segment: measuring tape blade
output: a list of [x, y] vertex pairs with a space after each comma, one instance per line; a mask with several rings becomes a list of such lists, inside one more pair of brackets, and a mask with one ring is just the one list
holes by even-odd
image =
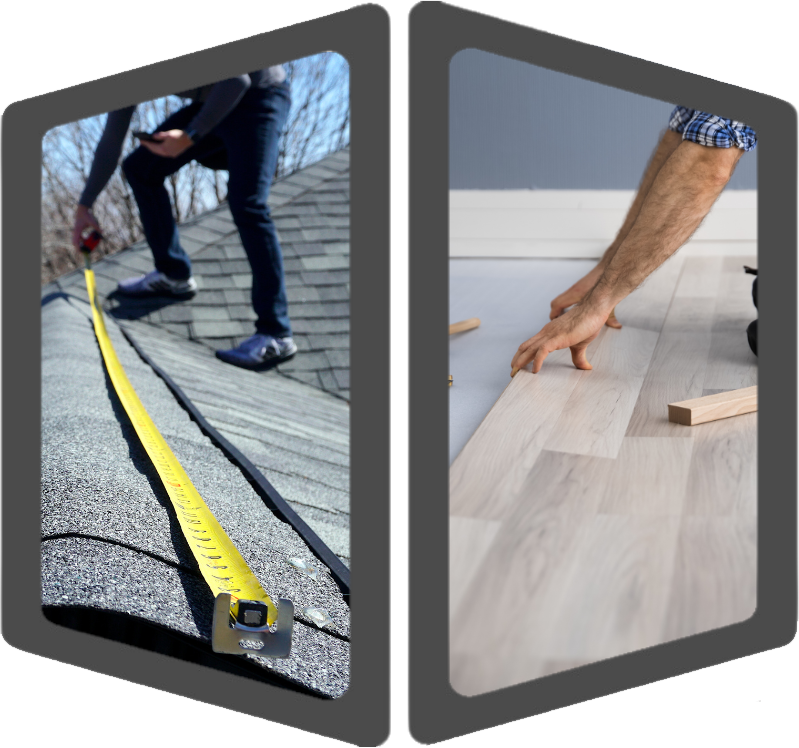
[[102, 313], [97, 302], [94, 272], [86, 268], [85, 276], [92, 312], [95, 332], [109, 376], [119, 398], [162, 481], [175, 510], [179, 524], [197, 562], [201, 573], [216, 598], [222, 595], [230, 595], [231, 611], [235, 617], [238, 612], [238, 600], [252, 600], [267, 605], [267, 623], [271, 626], [278, 618], [278, 610], [198, 492], [148, 414], [127, 377], [109, 338]]

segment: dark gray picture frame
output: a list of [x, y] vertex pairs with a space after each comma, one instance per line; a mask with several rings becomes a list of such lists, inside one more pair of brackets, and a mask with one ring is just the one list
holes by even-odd
[[[3, 354], [7, 364], [3, 379], [4, 474], [3, 479], [3, 636], [10, 645], [39, 655], [356, 744], [377, 745], [388, 736], [389, 610], [388, 560], [389, 556], [389, 404], [387, 394], [389, 347], [389, 22], [383, 7], [366, 5], [10, 105], [3, 114]], [[351, 379], [351, 493], [352, 611], [351, 684], [348, 692], [336, 700], [325, 700], [278, 688], [55, 625], [44, 618], [41, 609], [40, 535], [40, 394], [39, 254], [35, 252], [40, 223], [42, 136], [53, 127], [230, 76], [329, 50], [342, 54], [350, 65], [351, 145]], [[47, 696], [46, 682], [35, 697]]]
[[[410, 35], [410, 370], [410, 585], [414, 602], [409, 609], [410, 645], [410, 719], [412, 735], [424, 743], [437, 742], [789, 644], [797, 627], [796, 446], [796, 126], [796, 111], [787, 103], [765, 95], [436, 2], [422, 2], [412, 9]], [[446, 386], [448, 321], [448, 210], [449, 62], [457, 51], [475, 48], [647, 96], [723, 113], [750, 125], [758, 132], [758, 226], [760, 305], [758, 477], [758, 602], [755, 616], [744, 622], [472, 698], [461, 697], [449, 684], [447, 606], [448, 568], [448, 399]], [[475, 610], [474, 625], [491, 625]]]

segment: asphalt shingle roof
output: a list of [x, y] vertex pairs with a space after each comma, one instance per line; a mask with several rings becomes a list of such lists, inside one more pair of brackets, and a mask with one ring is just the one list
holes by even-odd
[[[42, 308], [42, 592], [45, 609], [77, 609], [119, 613], [205, 643], [209, 641], [213, 598], [203, 581], [173, 515], [171, 504], [106, 375], [88, 316], [88, 304], [53, 296]], [[321, 566], [293, 529], [272, 514], [244, 477], [199, 429], [150, 367], [139, 357], [114, 324], [108, 324], [109, 334], [128, 376], [146, 408], [203, 497], [270, 595], [290, 598], [295, 604], [295, 635], [292, 656], [286, 660], [268, 660], [247, 654], [250, 662], [286, 682], [326, 696], [339, 696], [348, 685], [349, 609], [333, 579], [324, 572], [316, 582], [289, 566], [286, 559], [295, 555]], [[320, 630], [301, 611], [306, 604], [327, 609], [335, 626]]]
[[281, 495], [345, 564], [349, 565], [349, 404], [305, 384], [282, 377], [264, 377], [258, 373], [230, 366], [216, 359], [208, 348], [138, 321], [124, 321], [124, 326], [154, 363], [168, 373], [213, 427], [251, 460]]
[[[151, 253], [145, 242], [93, 263], [99, 295], [109, 313], [123, 323], [149, 356], [174, 379], [214, 427], [261, 469], [268, 480], [341, 560], [349, 566], [349, 405], [349, 365], [348, 270], [321, 272], [289, 269], [303, 260], [292, 253], [325, 250], [303, 259], [341, 258], [348, 263], [349, 244], [345, 241], [283, 241], [292, 321], [299, 352], [293, 360], [269, 372], [249, 372], [218, 361], [212, 353], [216, 348], [231, 346], [250, 334], [252, 313], [249, 296], [250, 271], [227, 207], [223, 205], [180, 227], [182, 242], [192, 258], [195, 276], [203, 288], [192, 300], [176, 303], [169, 299], [109, 299], [120, 279], [153, 270]], [[282, 235], [296, 225], [320, 224], [334, 218], [349, 221], [349, 154], [346, 149], [275, 183], [270, 196], [271, 211]], [[43, 287], [41, 295], [64, 292], [86, 299], [84, 272], [76, 270]], [[196, 337], [198, 332], [219, 334], [236, 332], [237, 338]], [[324, 316], [330, 311], [347, 316]], [[330, 272], [343, 274], [331, 280]], [[311, 284], [302, 278], [311, 274]]]
[[[150, 250], [142, 242], [94, 264], [99, 298], [142, 350], [184, 391], [211, 426], [249, 458], [289, 504], [343, 562], [349, 566], [349, 243], [349, 154], [344, 150], [274, 184], [270, 202], [284, 249], [291, 316], [299, 351], [294, 360], [270, 372], [251, 372], [216, 360], [213, 349], [232, 346], [251, 334], [250, 269], [225, 204], [179, 227], [201, 290], [192, 301], [109, 299], [120, 279], [152, 270]], [[42, 523], [43, 605], [62, 622], [99, 632], [99, 619], [120, 616], [136, 625], [171, 631], [184, 641], [209, 642], [213, 603], [173, 516], [170, 503], [107, 378], [91, 325], [83, 272], [67, 274], [42, 289]], [[146, 408], [200, 492], [271, 596], [291, 598], [295, 605], [295, 647], [289, 660], [265, 660], [249, 654], [250, 667], [274, 680], [326, 696], [342, 695], [348, 684], [349, 608], [329, 573], [316, 582], [289, 567], [285, 559], [296, 555], [322, 567], [292, 527], [274, 516], [243, 475], [199, 429], [151, 367], [140, 358], [111, 319], [107, 326], [120, 359]], [[319, 630], [300, 612], [306, 604], [326, 608], [335, 627]], [[220, 659], [213, 666], [241, 667], [242, 657]]]
[[[349, 400], [349, 152], [347, 148], [272, 184], [269, 204], [281, 240], [292, 329], [300, 354], [279, 368], [278, 372]], [[251, 270], [228, 207], [224, 204], [179, 226], [182, 245], [192, 259], [193, 272], [200, 292], [190, 301], [116, 299], [113, 295], [118, 280], [153, 270], [152, 254], [144, 240], [95, 264], [97, 288], [110, 313], [119, 318], [138, 319], [214, 349], [233, 347], [253, 333], [255, 316], [250, 303]], [[63, 290], [86, 288], [79, 270], [64, 276], [56, 281]]]

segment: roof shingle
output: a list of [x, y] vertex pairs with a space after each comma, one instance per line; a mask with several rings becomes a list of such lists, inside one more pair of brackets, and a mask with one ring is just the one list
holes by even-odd
[[[249, 264], [226, 204], [179, 227], [201, 290], [192, 300], [108, 298], [120, 279], [153, 269], [151, 253], [143, 242], [94, 263], [98, 292], [106, 307], [156, 365], [166, 371], [219, 434], [246, 455], [289, 504], [348, 566], [349, 554], [349, 295], [348, 192], [349, 155], [345, 150], [275, 183], [269, 205], [281, 233], [300, 239], [284, 243], [290, 313], [300, 354], [274, 371], [257, 373], [230, 366], [214, 358], [213, 349], [232, 346], [253, 332]], [[43, 287], [43, 445], [42, 460], [43, 602], [49, 610], [128, 616], [206, 642], [209, 635], [210, 595], [197, 576], [166, 497], [107, 380], [89, 321], [84, 276], [79, 270]], [[138, 394], [198, 488], [270, 594], [293, 599], [298, 619], [294, 654], [286, 661], [251, 660], [286, 682], [330, 697], [342, 694], [348, 684], [349, 608], [328, 574], [315, 586], [285, 564], [288, 555], [298, 555], [319, 564], [293, 529], [273, 515], [240, 472], [191, 421], [162, 383], [109, 321], [109, 333]], [[319, 630], [302, 620], [301, 607], [312, 604], [327, 608], [335, 623], [335, 630]], [[304, 261], [314, 259], [324, 269], [310, 271]]]

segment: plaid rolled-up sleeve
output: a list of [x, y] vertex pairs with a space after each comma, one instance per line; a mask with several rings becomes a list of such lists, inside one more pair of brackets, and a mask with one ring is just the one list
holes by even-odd
[[709, 113], [678, 106], [672, 112], [668, 125], [669, 129], [682, 134], [684, 140], [688, 140], [705, 146], [721, 148], [738, 147], [745, 151], [753, 150], [757, 143], [757, 137], [755, 131], [740, 121], [725, 119]]

